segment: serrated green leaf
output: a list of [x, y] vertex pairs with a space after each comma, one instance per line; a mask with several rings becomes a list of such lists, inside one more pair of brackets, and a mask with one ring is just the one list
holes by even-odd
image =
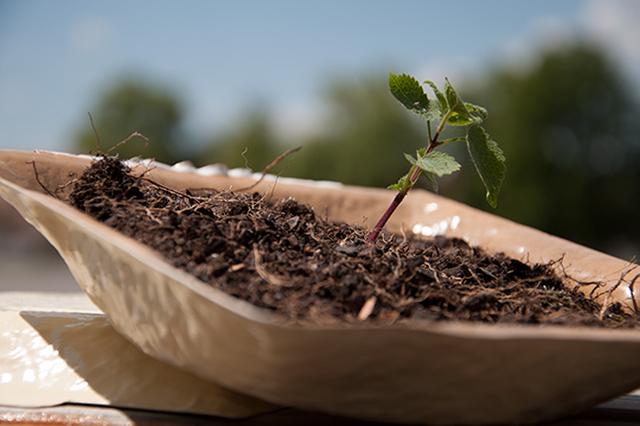
[[440, 109], [443, 114], [448, 110], [448, 105], [447, 100], [444, 94], [442, 93], [434, 82], [429, 80], [425, 80], [424, 83], [430, 86], [436, 97], [437, 98]]
[[458, 95], [448, 79], [445, 78], [445, 93], [447, 100], [450, 113], [450, 116], [446, 123], [453, 126], [466, 126], [474, 123], [474, 119], [466, 108], [464, 103]]
[[459, 170], [461, 166], [452, 156], [446, 153], [437, 151], [433, 151], [424, 156], [420, 157], [416, 160], [415, 165], [424, 171], [439, 177], [453, 173]]
[[406, 74], [396, 75], [398, 74], [389, 73], [389, 88], [394, 97], [407, 108], [415, 112], [423, 114], [429, 110], [429, 102], [428, 98], [419, 82], [411, 76]]
[[[464, 108], [464, 104], [453, 87], [448, 78], [445, 78], [445, 93], [449, 109], [453, 111], [467, 111]], [[458, 108], [462, 107], [462, 109]]]
[[486, 189], [486, 196], [487, 202], [496, 209], [498, 197], [506, 172], [506, 159], [503, 152], [495, 141], [493, 141], [484, 129], [477, 124], [469, 128], [467, 136], [467, 144], [468, 150], [477, 171]]
[[465, 102], [464, 104], [469, 113], [475, 120], [478, 124], [484, 121], [488, 116], [488, 111], [484, 108], [480, 106], [471, 103]]

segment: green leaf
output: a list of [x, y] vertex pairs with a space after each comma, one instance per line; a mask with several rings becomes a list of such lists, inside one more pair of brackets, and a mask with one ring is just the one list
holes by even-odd
[[474, 119], [470, 114], [466, 107], [464, 102], [460, 98], [448, 79], [445, 78], [445, 92], [450, 113], [450, 116], [446, 123], [453, 126], [466, 126], [474, 123]]
[[448, 79], [445, 76], [445, 93], [449, 109], [453, 110], [462, 102]]
[[473, 117], [467, 113], [461, 114], [457, 112], [453, 112], [447, 121], [448, 125], [461, 127], [462, 126], [467, 126], [476, 123]]
[[408, 174], [402, 177], [395, 183], [388, 186], [387, 185], [387, 189], [395, 190], [400, 191], [407, 187], [409, 183], [409, 179]]
[[437, 151], [433, 151], [422, 157], [419, 157], [414, 164], [427, 173], [435, 175], [439, 177], [453, 173], [459, 170], [461, 166], [452, 156], [446, 153]]
[[404, 105], [408, 109], [418, 113], [424, 113], [428, 111], [429, 107], [429, 101], [422, 87], [416, 79], [406, 74], [396, 75], [398, 74], [389, 73], [389, 88], [394, 97]]
[[386, 188], [390, 190], [395, 190], [399, 191], [402, 190], [403, 186], [402, 187], [402, 182], [399, 181], [393, 184], [388, 185]]
[[469, 113], [475, 120], [477, 124], [483, 122], [488, 116], [488, 111], [484, 108], [480, 106], [471, 103], [465, 102], [464, 104], [466, 108]]
[[425, 80], [424, 83], [430, 86], [436, 97], [438, 101], [439, 106], [442, 113], [443, 114], [448, 110], [448, 106], [447, 99], [443, 93], [442, 93], [434, 82], [429, 80]]
[[490, 139], [490, 137], [484, 129], [477, 124], [469, 128], [467, 136], [467, 144], [468, 150], [477, 171], [486, 189], [486, 196], [487, 202], [496, 209], [498, 197], [506, 172], [506, 159], [502, 151], [496, 142]]

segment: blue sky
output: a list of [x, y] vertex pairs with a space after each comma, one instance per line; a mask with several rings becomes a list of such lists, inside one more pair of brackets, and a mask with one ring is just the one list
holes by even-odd
[[116, 77], [132, 74], [169, 84], [185, 99], [189, 129], [196, 134], [219, 131], [258, 99], [273, 106], [278, 126], [284, 131], [312, 126], [317, 112], [317, 93], [329, 76], [387, 73], [390, 69], [414, 72], [430, 78], [462, 71], [472, 73], [498, 60], [525, 61], [539, 45], [560, 43], [569, 36], [589, 37], [607, 46], [633, 71], [640, 61], [640, 39], [635, 18], [640, 19], [640, 2], [575, 0], [522, 2], [500, 1], [314, 1], [152, 2], [16, 1], [0, 0], [0, 148], [64, 150], [75, 128], [86, 123], [86, 114], [100, 90]]

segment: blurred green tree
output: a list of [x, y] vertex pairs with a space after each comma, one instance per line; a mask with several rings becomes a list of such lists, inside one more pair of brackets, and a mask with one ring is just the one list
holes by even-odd
[[101, 150], [105, 151], [137, 130], [150, 139], [149, 147], [145, 148], [142, 140], [133, 140], [115, 149], [113, 153], [118, 153], [121, 158], [129, 158], [137, 155], [155, 159], [170, 164], [183, 159], [185, 154], [185, 146], [181, 131], [181, 124], [183, 117], [183, 108], [177, 97], [163, 86], [150, 84], [144, 81], [135, 79], [125, 79], [117, 82], [103, 93], [91, 111], [100, 140], [99, 148], [88, 118], [82, 125], [75, 138], [75, 147], [80, 152], [86, 153]]
[[233, 127], [227, 132], [213, 138], [212, 142], [208, 145], [198, 157], [197, 162], [200, 165], [211, 163], [223, 163], [230, 167], [248, 167], [255, 170], [260, 170], [282, 151], [282, 142], [278, 140], [272, 127], [272, 122], [268, 110], [264, 107], [255, 107], [245, 113], [240, 124]]
[[357, 81], [337, 80], [329, 83], [324, 93], [324, 99], [328, 107], [327, 125], [300, 140], [287, 142], [278, 137], [271, 124], [271, 118], [265, 107], [251, 109], [235, 128], [224, 134], [217, 136], [199, 157], [199, 164], [214, 162], [224, 163], [231, 167], [245, 166], [245, 157], [247, 165], [254, 170], [260, 170], [290, 145], [302, 145], [304, 149], [278, 167], [276, 171], [288, 176], [316, 179], [328, 179], [354, 184], [384, 187], [396, 181], [398, 176], [406, 172], [407, 165], [402, 152], [414, 152], [416, 140], [427, 137], [421, 121], [407, 115], [402, 106], [389, 95], [385, 79], [364, 78]]

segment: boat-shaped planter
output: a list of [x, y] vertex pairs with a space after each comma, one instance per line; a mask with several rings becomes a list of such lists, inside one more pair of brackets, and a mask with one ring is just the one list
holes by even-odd
[[[78, 174], [90, 164], [91, 158], [46, 152], [0, 151], [0, 196], [7, 200], [57, 248], [80, 286], [107, 315], [115, 329], [149, 355], [231, 389], [278, 404], [373, 420], [437, 424], [531, 423], [566, 416], [640, 387], [640, 331], [559, 326], [497, 325], [457, 322], [401, 321], [391, 325], [318, 325], [293, 322], [212, 288], [164, 261], [159, 254], [47, 194], [35, 177], [34, 160], [40, 182], [52, 189], [68, 181], [71, 174]], [[532, 262], [556, 260], [563, 256], [567, 273], [581, 280], [602, 280], [613, 286], [629, 263], [424, 191], [411, 192], [387, 227], [391, 230], [408, 230], [427, 236], [438, 234], [461, 237], [490, 251], [499, 251]], [[274, 192], [276, 197], [292, 196], [339, 221], [361, 224], [365, 217], [369, 225], [386, 206], [392, 193], [385, 190], [281, 179], [275, 186], [267, 179], [255, 189]], [[246, 186], [256, 178], [221, 175], [211, 168], [169, 167], [158, 165], [146, 175], [161, 184], [180, 190], [192, 187], [230, 188]], [[611, 296], [629, 306], [630, 291], [621, 285]]]

